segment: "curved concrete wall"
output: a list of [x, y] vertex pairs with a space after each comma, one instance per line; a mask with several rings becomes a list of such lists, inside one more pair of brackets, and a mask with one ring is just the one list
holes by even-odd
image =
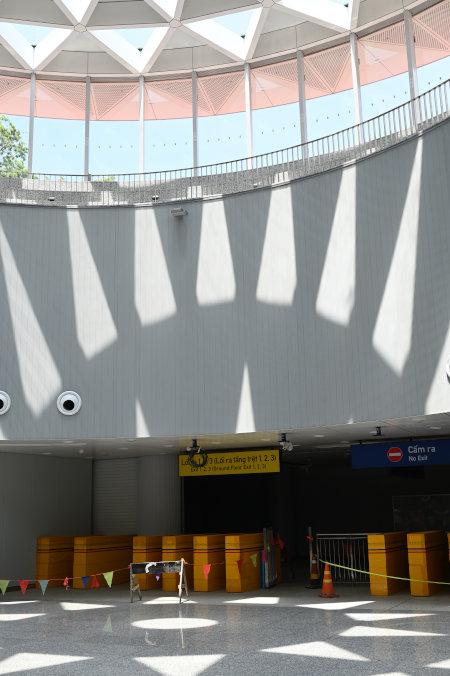
[[[274, 189], [185, 204], [189, 215], [177, 221], [168, 205], [151, 208], [66, 209], [13, 206], [0, 206], [0, 388], [12, 394], [13, 406], [0, 420], [2, 438], [126, 437], [240, 432], [391, 418], [450, 410], [450, 389], [444, 366], [450, 355], [450, 225], [450, 125], [449, 121], [416, 139], [353, 165]], [[84, 400], [80, 413], [72, 418], [59, 415], [54, 400], [64, 389], [78, 390]]]

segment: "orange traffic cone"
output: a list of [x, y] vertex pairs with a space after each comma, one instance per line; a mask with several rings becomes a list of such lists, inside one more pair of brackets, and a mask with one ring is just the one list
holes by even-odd
[[323, 598], [334, 598], [338, 596], [335, 592], [334, 589], [332, 577], [330, 569], [330, 565], [326, 562], [324, 571], [321, 594], [320, 592], [319, 596]]
[[306, 588], [312, 589], [316, 589], [320, 588], [320, 579], [317, 562], [317, 558], [315, 554], [312, 554], [311, 558], [310, 571], [310, 581]]

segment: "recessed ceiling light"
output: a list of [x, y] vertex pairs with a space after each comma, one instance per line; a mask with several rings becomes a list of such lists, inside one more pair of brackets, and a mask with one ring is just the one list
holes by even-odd
[[267, 437], [263, 437], [265, 438], [261, 438], [261, 441], [267, 442], [271, 441], [271, 439]]
[[43, 455], [49, 456], [47, 455], [51, 455], [53, 454], [49, 451], [45, 452], [43, 452]]
[[315, 434], [314, 437], [317, 438], [323, 438], [326, 436], [323, 434]]
[[435, 430], [439, 430], [442, 429], [441, 426], [430, 426], [429, 429]]
[[132, 443], [136, 441], [136, 439], [127, 439], [128, 442]]
[[173, 444], [164, 444], [164, 447], [169, 448], [173, 448]]
[[118, 450], [128, 450], [128, 447], [119, 447]]
[[221, 442], [217, 441], [212, 441], [211, 443], [214, 445], [220, 445]]
[[421, 422], [425, 420], [425, 418], [421, 417], [417, 417], [419, 418], [413, 418], [413, 421], [417, 422]]

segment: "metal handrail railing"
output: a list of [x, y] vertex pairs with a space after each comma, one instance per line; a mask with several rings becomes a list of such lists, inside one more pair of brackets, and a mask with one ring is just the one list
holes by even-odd
[[0, 201], [10, 203], [85, 206], [100, 206], [156, 204], [237, 193], [257, 188], [277, 185], [332, 169], [379, 152], [431, 127], [450, 116], [450, 79], [421, 95], [395, 108], [359, 124], [318, 139], [294, 146], [246, 158], [201, 166], [145, 173], [88, 175], [33, 174], [24, 178], [0, 177]]

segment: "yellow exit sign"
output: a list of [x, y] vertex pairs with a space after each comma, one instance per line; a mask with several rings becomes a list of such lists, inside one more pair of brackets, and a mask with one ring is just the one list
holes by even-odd
[[202, 467], [195, 467], [190, 464], [188, 455], [179, 455], [179, 477], [206, 476], [212, 476], [236, 474], [248, 474], [271, 473], [280, 472], [280, 466], [279, 449], [260, 450], [255, 450], [241, 451], [218, 453], [209, 453], [206, 464]]

